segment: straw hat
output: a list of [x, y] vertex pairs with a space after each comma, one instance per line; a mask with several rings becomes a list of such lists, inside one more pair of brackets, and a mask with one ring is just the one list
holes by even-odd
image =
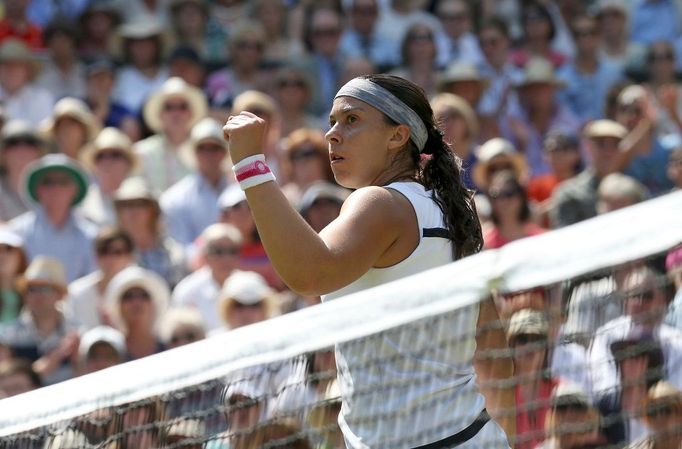
[[28, 47], [24, 41], [16, 38], [10, 38], [3, 41], [0, 45], [0, 64], [7, 62], [24, 62], [30, 65], [32, 70], [32, 78], [35, 78], [42, 69], [42, 65], [39, 57]]
[[492, 161], [503, 159], [511, 163], [517, 176], [524, 176], [528, 171], [528, 166], [524, 156], [518, 152], [511, 142], [502, 138], [493, 138], [481, 145], [477, 151], [478, 162], [473, 166], [472, 178], [476, 185], [485, 190], [488, 186], [488, 168]]
[[455, 62], [448, 66], [438, 76], [437, 86], [438, 90], [443, 90], [447, 84], [456, 82], [469, 81], [477, 81], [480, 85], [481, 89], [485, 89], [489, 84], [489, 80], [482, 78], [475, 65], [465, 62]]
[[578, 385], [568, 381], [561, 381], [554, 389], [551, 396], [552, 407], [555, 407], [565, 405], [575, 405], [589, 408], [591, 405], [589, 397], [582, 388]]
[[524, 74], [522, 80], [515, 85], [518, 89], [533, 84], [551, 84], [561, 88], [566, 84], [555, 77], [554, 67], [550, 61], [541, 57], [532, 57], [526, 64], [524, 68]]
[[661, 403], [668, 404], [675, 403], [678, 407], [682, 407], [682, 392], [669, 382], [667, 381], [659, 381], [648, 390], [647, 401], [648, 399], [648, 406], [654, 406]]
[[599, 120], [595, 120], [591, 122], [585, 127], [584, 136], [587, 138], [614, 137], [618, 139], [624, 139], [628, 132], [626, 128], [617, 122], [607, 119], [601, 119]]
[[25, 190], [24, 194], [30, 200], [35, 203], [39, 203], [36, 191], [38, 183], [43, 174], [49, 171], [60, 171], [67, 172], [72, 178], [77, 187], [78, 191], [71, 205], [76, 206], [83, 200], [87, 193], [89, 183], [87, 174], [82, 165], [63, 154], [48, 154], [29, 164], [24, 171], [24, 179], [23, 183]]
[[52, 136], [54, 135], [56, 123], [62, 118], [68, 117], [77, 121], [83, 125], [86, 131], [86, 140], [89, 141], [95, 137], [99, 131], [99, 125], [95, 116], [85, 102], [79, 99], [71, 97], [66, 97], [61, 99], [53, 106], [52, 117], [47, 120], [41, 127], [46, 134]]
[[85, 167], [92, 171], [94, 167], [97, 155], [101, 152], [107, 150], [119, 150], [128, 160], [131, 165], [130, 173], [136, 172], [139, 167], [139, 157], [132, 149], [132, 142], [128, 136], [117, 128], [113, 127], [106, 127], [100, 131], [95, 139], [81, 154], [81, 160]]
[[227, 148], [227, 142], [224, 137], [223, 133], [222, 126], [218, 121], [210, 117], [205, 117], [195, 124], [191, 130], [190, 139], [192, 143], [196, 146], [202, 142], [209, 141], [216, 143], [225, 148]]
[[128, 290], [135, 287], [141, 288], [148, 292], [154, 305], [154, 310], [155, 316], [154, 323], [156, 324], [168, 307], [170, 300], [170, 290], [165, 280], [153, 271], [142, 268], [138, 266], [129, 266], [118, 273], [110, 282], [107, 287], [105, 295], [106, 301], [114, 323], [118, 325], [119, 329], [124, 329], [124, 327], [120, 313], [120, 301], [123, 294]]
[[124, 180], [114, 194], [114, 203], [135, 200], [146, 200], [158, 205], [158, 196], [152, 189], [147, 181], [143, 178], [139, 176], [133, 176], [135, 177], [130, 177]]
[[244, 305], [252, 305], [263, 303], [267, 311], [267, 316], [273, 316], [276, 306], [275, 291], [269, 287], [265, 279], [258, 273], [247, 271], [236, 270], [226, 279], [219, 294], [218, 301], [218, 310], [223, 320], [227, 325], [231, 307], [234, 302]]
[[518, 311], [513, 314], [510, 320], [507, 334], [508, 340], [519, 335], [533, 335], [548, 336], [548, 323], [542, 312], [533, 309], [527, 308]]
[[66, 294], [67, 290], [67, 285], [66, 272], [62, 263], [55, 258], [47, 256], [37, 256], [30, 264], [27, 268], [24, 274], [17, 282], [17, 287], [19, 291], [24, 292], [29, 285], [49, 285], [58, 289], [62, 294]]
[[28, 122], [17, 119], [12, 119], [5, 124], [2, 128], [2, 132], [0, 134], [0, 149], [5, 147], [6, 143], [10, 140], [17, 139], [22, 139], [28, 141], [34, 141], [37, 146], [44, 150], [46, 144], [39, 131]]
[[248, 90], [235, 97], [232, 108], [233, 113], [239, 113], [245, 111], [249, 111], [254, 113], [262, 111], [273, 117], [277, 110], [276, 101], [270, 96], [262, 92], [254, 90]]
[[191, 125], [196, 123], [207, 114], [208, 106], [205, 94], [199, 89], [186, 83], [181, 77], [172, 77], [165, 81], [161, 88], [154, 92], [144, 106], [143, 113], [145, 121], [152, 130], [156, 132], [162, 131], [162, 123], [160, 117], [164, 103], [171, 98], [182, 98], [188, 102], [192, 114]]

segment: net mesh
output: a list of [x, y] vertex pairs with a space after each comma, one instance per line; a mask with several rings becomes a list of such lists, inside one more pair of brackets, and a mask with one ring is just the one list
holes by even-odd
[[[220, 335], [176, 349], [0, 401], [0, 448], [344, 448], [344, 435], [353, 447], [411, 448], [452, 437], [444, 447], [505, 447], [505, 433], [511, 447], [614, 447], [640, 438], [676, 435], [682, 430], [682, 334], [674, 325], [662, 324], [675, 311], [667, 304], [675, 295], [674, 270], [664, 264], [666, 256], [682, 242], [682, 193], [677, 193], [475, 256], [386, 285]], [[486, 410], [501, 427], [485, 421], [484, 396]], [[468, 431], [476, 436], [461, 444]]]

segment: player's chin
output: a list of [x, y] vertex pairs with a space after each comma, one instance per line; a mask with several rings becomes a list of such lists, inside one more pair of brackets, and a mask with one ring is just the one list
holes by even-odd
[[357, 184], [359, 183], [346, 171], [332, 167], [332, 172], [333, 172], [336, 183], [341, 186], [350, 189], [356, 189], [362, 186]]

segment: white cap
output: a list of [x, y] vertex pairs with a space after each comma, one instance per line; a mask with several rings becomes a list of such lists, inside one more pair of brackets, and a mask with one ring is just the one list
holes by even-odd
[[0, 226], [0, 244], [2, 244], [16, 248], [23, 248], [24, 244], [23, 238], [18, 234], [13, 231], [9, 228], [5, 226]]
[[124, 335], [118, 330], [109, 326], [103, 325], [92, 328], [85, 332], [81, 337], [78, 351], [80, 359], [84, 361], [86, 358], [91, 348], [97, 343], [103, 342], [107, 343], [111, 346], [118, 352], [119, 356], [123, 359], [126, 353], [126, 345]]
[[246, 197], [245, 193], [238, 184], [230, 184], [221, 194], [218, 199], [218, 206], [220, 210], [230, 208], [243, 201], [246, 201]]
[[265, 279], [259, 273], [248, 271], [242, 271], [236, 270], [226, 280], [223, 285], [220, 295], [221, 298], [230, 298], [244, 305], [253, 305], [259, 303], [265, 298], [275, 293], [268, 285]]

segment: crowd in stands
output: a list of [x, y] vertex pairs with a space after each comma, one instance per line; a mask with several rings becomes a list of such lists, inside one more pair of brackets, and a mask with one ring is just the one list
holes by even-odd
[[[320, 231], [337, 216], [349, 191], [335, 184], [329, 165], [325, 135], [333, 95], [347, 80], [366, 73], [390, 73], [412, 80], [427, 92], [444, 137], [463, 164], [463, 180], [474, 195], [488, 250], [682, 189], [682, 0], [63, 0], [5, 0], [0, 7], [0, 397], [6, 397], [167, 350], [319, 303], [318, 297], [304, 297], [288, 290], [268, 261], [243, 192], [234, 179], [222, 126], [229, 115], [248, 110], [268, 122], [264, 153], [286, 195], [314, 230]], [[557, 307], [547, 289], [505, 297], [500, 301], [517, 370], [515, 448], [574, 449], [612, 445], [655, 449], [682, 448], [682, 248], [676, 248], [660, 264], [634, 264], [563, 287], [564, 300]], [[159, 447], [185, 435], [226, 435], [206, 448], [241, 447], [230, 432], [251, 425], [263, 413], [257, 401], [213, 422], [186, 420], [117, 447]], [[236, 383], [213, 394], [228, 405], [257, 395], [254, 385]], [[315, 380], [302, 394], [322, 400], [335, 397], [335, 382]], [[303, 372], [334, 369], [331, 353], [304, 362]], [[94, 443], [107, 436], [79, 428], [59, 438]], [[291, 447], [343, 447], [338, 432], [328, 432], [323, 446], [296, 440]], [[314, 418], [329, 423], [339, 403], [327, 401]], [[296, 435], [294, 426], [284, 422], [266, 430], [278, 435]], [[145, 405], [149, 416], [169, 416], [153, 403]]]

